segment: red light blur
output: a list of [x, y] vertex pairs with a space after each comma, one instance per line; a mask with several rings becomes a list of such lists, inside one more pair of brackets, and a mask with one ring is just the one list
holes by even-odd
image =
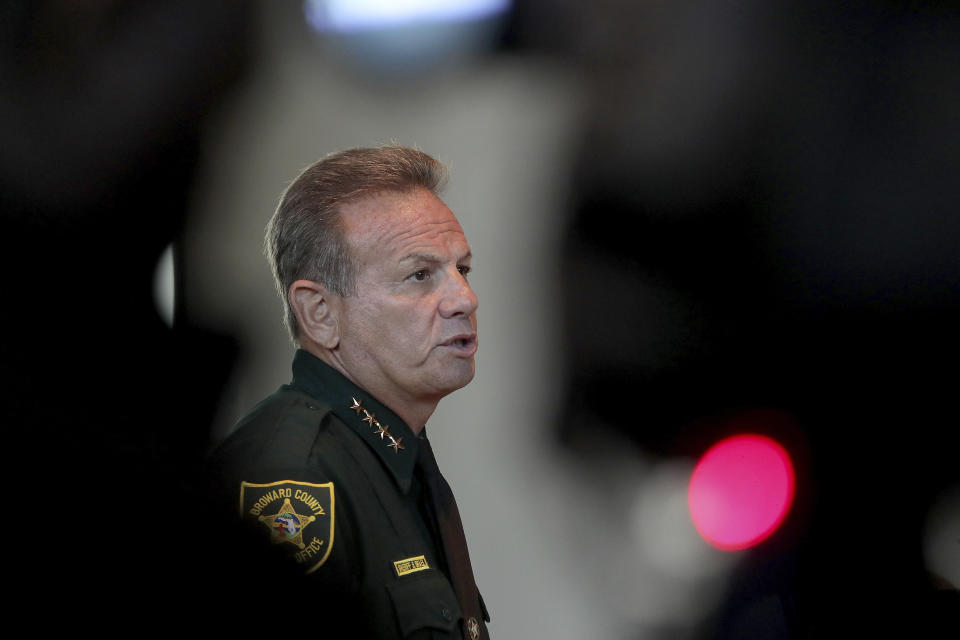
[[708, 543], [721, 550], [730, 551], [744, 549], [757, 544], [772, 534], [785, 518], [794, 497], [795, 480], [793, 467], [790, 457], [783, 447], [768, 437], [751, 434], [743, 434], [727, 438], [715, 444], [701, 457], [692, 474], [688, 494], [688, 502], [693, 523], [700, 534]]

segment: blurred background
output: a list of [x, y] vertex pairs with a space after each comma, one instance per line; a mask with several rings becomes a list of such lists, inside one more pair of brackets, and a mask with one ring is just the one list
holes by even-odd
[[[605, 639], [807, 638], [884, 630], [907, 637], [955, 637], [960, 609], [960, 478], [957, 401], [960, 311], [960, 14], [947, 2], [625, 1], [168, 2], [57, 1], [2, 4], [0, 202], [5, 220], [3, 373], [8, 481], [21, 508], [45, 514], [23, 557], [24, 592], [47, 593], [84, 621], [117, 610], [155, 617], [158, 606], [187, 608], [216, 619], [259, 586], [217, 580], [219, 570], [239, 565], [228, 542], [206, 535], [193, 480], [204, 451], [228, 433], [236, 420], [290, 377], [291, 348], [261, 246], [264, 227], [286, 185], [301, 169], [333, 150], [392, 142], [419, 147], [447, 164], [452, 177], [444, 199], [458, 216], [472, 245], [481, 341], [474, 383], [443, 401], [430, 423], [431, 440], [459, 503], [478, 581], [498, 638]], [[744, 433], [767, 435], [787, 451], [795, 477], [791, 503], [780, 524], [738, 550], [719, 550], [694, 524], [687, 495], [695, 465], [715, 443]], [[93, 574], [127, 586], [90, 593]]]

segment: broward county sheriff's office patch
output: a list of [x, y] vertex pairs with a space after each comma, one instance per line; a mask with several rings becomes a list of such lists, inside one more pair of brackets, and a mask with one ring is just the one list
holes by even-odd
[[332, 549], [334, 532], [334, 483], [318, 484], [287, 480], [263, 484], [240, 482], [240, 515], [244, 520], [266, 528], [273, 543], [289, 545], [290, 556], [309, 573], [315, 570], [325, 562]]

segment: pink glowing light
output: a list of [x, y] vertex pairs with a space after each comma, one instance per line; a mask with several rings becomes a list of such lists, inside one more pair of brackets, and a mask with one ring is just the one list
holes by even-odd
[[757, 544], [771, 535], [782, 522], [789, 510], [794, 496], [795, 479], [791, 459], [782, 446], [766, 436], [746, 434], [731, 437], [718, 442], [707, 451], [698, 462], [692, 474], [688, 494], [688, 502], [693, 523], [702, 537], [713, 546], [724, 551], [741, 550]]

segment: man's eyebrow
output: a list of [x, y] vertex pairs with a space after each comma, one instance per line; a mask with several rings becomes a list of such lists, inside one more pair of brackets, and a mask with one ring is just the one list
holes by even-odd
[[[444, 258], [433, 254], [417, 253], [411, 253], [406, 255], [399, 260], [400, 263], [411, 261], [416, 261], [432, 263], [440, 263], [444, 262]], [[469, 251], [457, 260], [458, 262], [472, 258], [472, 252]]]

